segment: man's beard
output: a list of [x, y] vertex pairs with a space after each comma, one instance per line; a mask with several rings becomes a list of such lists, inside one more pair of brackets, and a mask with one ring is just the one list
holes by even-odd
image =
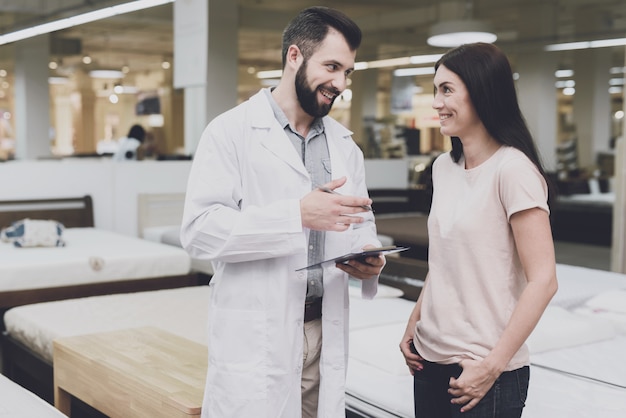
[[[328, 114], [332, 107], [334, 100], [329, 104], [320, 103], [317, 97], [317, 89], [310, 89], [306, 76], [307, 62], [306, 60], [297, 71], [295, 83], [295, 87], [298, 100], [303, 110], [308, 114], [316, 118], [324, 117]], [[337, 96], [338, 96], [338, 92], [336, 92]]]

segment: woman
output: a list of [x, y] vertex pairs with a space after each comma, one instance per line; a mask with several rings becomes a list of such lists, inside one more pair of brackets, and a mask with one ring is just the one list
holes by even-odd
[[532, 139], [518, 105], [511, 68], [506, 56], [493, 44], [476, 43], [461, 46], [446, 53], [435, 65], [433, 108], [438, 111], [442, 134], [452, 137], [452, 151], [438, 157], [433, 166], [433, 200], [428, 222], [429, 242], [429, 274], [409, 320], [400, 348], [414, 377], [415, 413], [417, 418], [474, 417], [521, 417], [529, 383], [529, 354], [525, 342], [557, 289], [554, 250], [549, 219], [548, 182]]

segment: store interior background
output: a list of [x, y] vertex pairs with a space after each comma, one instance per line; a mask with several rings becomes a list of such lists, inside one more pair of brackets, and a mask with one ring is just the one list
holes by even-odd
[[[433, 63], [382, 65], [381, 60], [445, 53], [448, 48], [429, 46], [426, 41], [433, 24], [456, 20], [475, 20], [489, 24], [498, 37], [496, 43], [508, 56], [513, 66], [520, 103], [548, 170], [563, 181], [562, 191], [569, 193], [586, 189], [589, 178], [599, 178], [603, 191], [610, 189], [615, 170], [615, 145], [623, 133], [624, 44], [600, 48], [546, 52], [545, 46], [564, 42], [626, 38], [626, 1], [612, 0], [339, 0], [314, 2], [302, 0], [179, 0], [162, 5], [77, 26], [26, 40], [0, 45], [0, 160], [5, 168], [20, 161], [37, 161], [50, 183], [68, 183], [74, 168], [55, 174], [57, 161], [80, 161], [87, 178], [83, 186], [70, 188], [13, 184], [7, 196], [15, 198], [88, 191], [104, 200], [123, 201], [129, 178], [161, 185], [139, 187], [144, 191], [183, 191], [189, 163], [203, 127], [218, 114], [251, 96], [261, 88], [276, 83], [277, 79], [258, 77], [265, 71], [281, 70], [281, 30], [296, 13], [307, 6], [323, 5], [343, 10], [361, 26], [364, 36], [356, 60], [371, 66], [354, 72], [349, 89], [336, 102], [331, 114], [354, 131], [354, 137], [377, 174], [371, 177], [373, 188], [409, 188], [417, 186], [432, 156], [449, 148], [449, 139], [440, 135], [438, 118], [432, 107], [432, 75], [396, 76], [396, 70], [414, 68], [432, 69]], [[151, 159], [187, 162], [176, 175], [174, 165], [163, 166], [141, 176], [127, 167], [113, 169], [120, 173], [107, 192], [93, 190], [94, 161], [107, 160], [118, 139], [135, 123], [141, 123], [151, 134], [158, 150]], [[124, 0], [9, 0], [0, 2], [0, 33], [5, 34], [21, 28], [119, 4]], [[95, 211], [101, 226], [136, 234], [138, 226], [122, 220], [125, 212], [136, 209], [133, 205], [111, 210], [119, 215]], [[32, 168], [5, 170], [14, 180], [28, 175]], [[392, 169], [382, 162], [392, 162], [400, 177], [383, 179]], [[188, 81], [198, 77], [197, 67], [207, 67], [197, 86]], [[95, 78], [93, 70], [106, 70], [104, 77]], [[131, 202], [137, 189], [127, 196]]]
[[[273, 80], [256, 78], [260, 71], [280, 69], [280, 38], [282, 28], [297, 11], [315, 4], [328, 5], [345, 11], [362, 26], [365, 36], [356, 61], [368, 61], [445, 52], [445, 48], [429, 47], [426, 42], [430, 27], [439, 21], [470, 19], [488, 22], [498, 36], [496, 44], [508, 54], [517, 73], [526, 54], [547, 55], [555, 70], [574, 70], [574, 76], [554, 78], [555, 115], [557, 143], [585, 134], [574, 122], [576, 97], [571, 88], [580, 89], [582, 83], [593, 83], [576, 76], [577, 51], [546, 52], [542, 49], [548, 43], [626, 37], [626, 3], [618, 1], [602, 0], [527, 1], [523, 0], [424, 1], [398, 0], [310, 2], [304, 1], [241, 0], [236, 2], [238, 24], [236, 45], [238, 49], [237, 100], [242, 101]], [[174, 88], [174, 4], [164, 5], [110, 18], [51, 33], [47, 60], [49, 81], [50, 157], [106, 152], [108, 143], [124, 135], [133, 123], [139, 122], [152, 130], [162, 154], [184, 154], [184, 89]], [[357, 122], [350, 110], [351, 91], [336, 103], [333, 115], [355, 131], [355, 138], [369, 158], [397, 158], [441, 150], [448, 145], [438, 134], [438, 123], [431, 108], [432, 75], [401, 77], [393, 76], [393, 70], [411, 65], [364, 70], [355, 74], [376, 82], [376, 108]], [[57, 0], [53, 1], [0, 1], [0, 25], [3, 33], [29, 25], [122, 3], [118, 1]], [[607, 143], [603, 151], [610, 151], [613, 140], [621, 134], [624, 46], [592, 50], [606, 66], [607, 80], [604, 109], [606, 138], [590, 140]], [[19, 42], [0, 46], [1, 157], [7, 159], [15, 155], [16, 128], [15, 79], [16, 46]], [[117, 70], [122, 78], [93, 78], [88, 74], [94, 70]], [[417, 128], [405, 142], [396, 129], [400, 127]], [[597, 156], [581, 163], [593, 166], [601, 156]], [[145, 114], [137, 114], [143, 104]], [[221, 1], [208, 1], [217, 7]]]

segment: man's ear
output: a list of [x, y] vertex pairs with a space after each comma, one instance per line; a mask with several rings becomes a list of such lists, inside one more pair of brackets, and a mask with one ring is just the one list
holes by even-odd
[[299, 48], [295, 44], [289, 46], [286, 56], [286, 60], [288, 65], [292, 65], [299, 66], [303, 60], [303, 57], [301, 52]]

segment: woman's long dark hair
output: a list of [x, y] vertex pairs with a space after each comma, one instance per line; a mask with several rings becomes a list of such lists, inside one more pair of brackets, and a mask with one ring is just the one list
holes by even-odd
[[[543, 167], [534, 141], [519, 107], [511, 67], [506, 55], [495, 45], [486, 43], [474, 43], [459, 46], [449, 51], [441, 57], [435, 65], [435, 70], [442, 65], [457, 75], [462, 80], [466, 87], [478, 116], [488, 132], [499, 143], [517, 148], [527, 156], [537, 168], [548, 184], [549, 192], [548, 203], [552, 201], [554, 194], [554, 188]], [[457, 163], [463, 154], [463, 147], [459, 137], [452, 137], [452, 147], [451, 156]]]

